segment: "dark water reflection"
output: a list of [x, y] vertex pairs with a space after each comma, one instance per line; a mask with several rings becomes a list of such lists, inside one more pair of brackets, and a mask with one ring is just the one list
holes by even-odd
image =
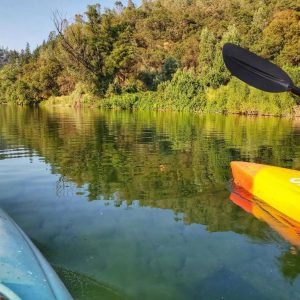
[[230, 171], [228, 163], [232, 160], [243, 160], [259, 162], [300, 169], [300, 124], [293, 120], [269, 118], [251, 118], [232, 116], [198, 116], [191, 114], [137, 112], [103, 112], [96, 110], [51, 109], [36, 109], [2, 106], [0, 110], [0, 205], [12, 216], [34, 241], [57, 270], [76, 299], [222, 299], [300, 299], [300, 254], [265, 223], [248, 214], [229, 200]]

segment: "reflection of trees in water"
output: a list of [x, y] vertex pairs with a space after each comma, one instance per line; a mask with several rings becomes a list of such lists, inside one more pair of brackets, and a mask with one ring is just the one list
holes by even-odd
[[[230, 178], [229, 161], [234, 160], [249, 160], [300, 169], [300, 136], [293, 133], [293, 122], [287, 119], [242, 117], [234, 116], [199, 116], [191, 114], [136, 112], [104, 112], [93, 110], [54, 109], [52, 110], [8, 107], [0, 109], [0, 130], [2, 139], [9, 141], [14, 147], [21, 146], [35, 152], [51, 165], [52, 172], [60, 175], [56, 188], [57, 194], [64, 197], [76, 193], [83, 187], [90, 200], [111, 198], [119, 206], [124, 198], [129, 207], [135, 199], [139, 199], [139, 205], [173, 210], [177, 215], [181, 215], [186, 224], [196, 223], [206, 225], [209, 231], [232, 231], [249, 236], [258, 241], [268, 241], [273, 238], [267, 225], [246, 214], [228, 200], [229, 194], [225, 187]], [[19, 137], [12, 142], [10, 136]], [[118, 200], [113, 196], [118, 191]]]
[[66, 198], [74, 195], [78, 193], [74, 185], [66, 176], [62, 175], [61, 175], [56, 182], [56, 194], [58, 198]]
[[281, 271], [284, 276], [292, 281], [293, 281], [297, 278], [300, 273], [300, 253], [299, 249], [296, 248], [292, 246], [291, 245], [290, 249], [282, 253], [282, 254], [278, 259], [279, 264], [280, 268]]

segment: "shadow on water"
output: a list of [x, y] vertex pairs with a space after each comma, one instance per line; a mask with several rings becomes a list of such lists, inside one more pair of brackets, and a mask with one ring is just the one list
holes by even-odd
[[130, 298], [116, 288], [108, 285], [108, 284], [100, 282], [90, 277], [73, 271], [67, 270], [58, 266], [54, 266], [55, 270], [59, 276], [66, 285], [67, 288], [75, 300], [97, 300], [101, 299], [112, 300], [130, 300]]
[[[95, 279], [83, 274], [62, 267], [57, 265], [52, 265], [52, 266], [60, 278], [65, 284], [68, 290], [72, 296], [76, 300], [96, 300], [100, 299], [115, 300], [130, 300], [130, 298], [117, 288]], [[42, 244], [37, 241], [33, 239], [32, 240], [39, 249], [45, 257], [49, 256], [51, 251], [48, 249], [47, 245]]]
[[[165, 299], [196, 299], [200, 295], [203, 299], [224, 297], [234, 299], [241, 295], [257, 299], [268, 298], [289, 288], [277, 273], [270, 275], [267, 270], [276, 268], [287, 280], [295, 280], [300, 272], [297, 265], [299, 255], [264, 222], [245, 212], [230, 201], [227, 186], [231, 177], [229, 165], [231, 160], [244, 160], [300, 169], [300, 138], [297, 127], [290, 119], [229, 116], [198, 116], [193, 114], [137, 112], [106, 112], [97, 110], [49, 109], [33, 109], [8, 106], [0, 109], [0, 159], [8, 174], [2, 180], [7, 187], [0, 197], [2, 206], [10, 212], [39, 245], [47, 245], [42, 250], [51, 263], [72, 271], [58, 270], [67, 285], [80, 298], [80, 293], [99, 288], [99, 293], [106, 293], [104, 299], [114, 299], [120, 294], [112, 292], [110, 296], [110, 286], [114, 286], [136, 299], [159, 295]], [[15, 158], [30, 158], [31, 169], [37, 168], [30, 177], [17, 167]], [[262, 282], [266, 283], [273, 279], [278, 283], [274, 290], [264, 290]], [[19, 182], [28, 184], [25, 191], [18, 187]], [[86, 282], [82, 291], [74, 282]], [[291, 289], [287, 295], [293, 297], [297, 291]], [[97, 282], [109, 282], [108, 289]], [[40, 171], [45, 165], [48, 169], [45, 174]], [[88, 274], [87, 280], [81, 278], [81, 274]], [[261, 264], [266, 268], [260, 273]], [[250, 270], [257, 275], [249, 275]], [[11, 167], [15, 171], [10, 175]]]
[[194, 291], [194, 299], [228, 299], [235, 300], [241, 299], [241, 295], [243, 295], [243, 299], [247, 300], [254, 299], [265, 299], [263, 295], [261, 294], [252, 286], [246, 281], [242, 279], [239, 275], [228, 269], [223, 267], [210, 276], [199, 285]]

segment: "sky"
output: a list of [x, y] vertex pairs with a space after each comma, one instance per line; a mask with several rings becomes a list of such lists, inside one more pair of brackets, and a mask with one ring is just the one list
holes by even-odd
[[[102, 8], [110, 8], [114, 6], [115, 1], [103, 0], [0, 0], [0, 47], [11, 49], [20, 50], [25, 48], [27, 41], [30, 45], [31, 49], [35, 48], [43, 42], [43, 40], [47, 40], [49, 32], [55, 30], [53, 23], [53, 12], [58, 11], [61, 15], [71, 21], [75, 14], [79, 13], [83, 14], [86, 9], [87, 5], [91, 4], [100, 3]], [[141, 1], [139, 0], [133, 1], [138, 5]], [[123, 0], [123, 4], [127, 5], [127, 0]]]

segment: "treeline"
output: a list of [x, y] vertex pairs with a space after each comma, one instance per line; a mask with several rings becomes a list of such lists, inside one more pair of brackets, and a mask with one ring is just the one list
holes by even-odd
[[[24, 55], [26, 50], [24, 50], [19, 53], [17, 51], [11, 50], [6, 49], [8, 48], [0, 47], [0, 68], [7, 64], [15, 62], [16, 58], [23, 55], [23, 53]], [[29, 50], [29, 46], [28, 43], [26, 49]]]
[[263, 114], [291, 114], [297, 101], [291, 95], [269, 94], [257, 91], [232, 78], [223, 63], [221, 50], [224, 43], [233, 42], [249, 49], [278, 64], [287, 70], [296, 83], [300, 84], [300, 55], [299, 50], [300, 14], [297, 0], [221, 0], [217, 1], [205, 0], [170, 0], [144, 1], [138, 8], [129, 0], [125, 5], [120, 1], [116, 1], [113, 9], [102, 9], [100, 4], [89, 5], [84, 15], [76, 15], [74, 21], [70, 23], [56, 14], [55, 19], [56, 32], [50, 33], [48, 40], [32, 52], [28, 47], [22, 53], [18, 53], [9, 63], [0, 69], [0, 102], [33, 103], [44, 102], [54, 104], [81, 105], [86, 104], [111, 108], [133, 109], [188, 110], [198, 111]]

